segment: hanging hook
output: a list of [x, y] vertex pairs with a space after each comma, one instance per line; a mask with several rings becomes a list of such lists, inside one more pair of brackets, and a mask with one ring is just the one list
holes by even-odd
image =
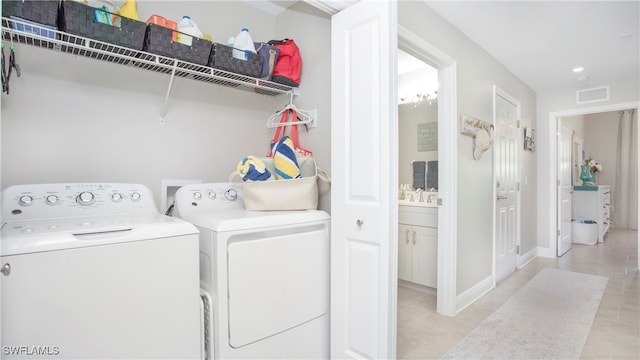
[[293, 104], [293, 98], [294, 96], [293, 91], [289, 91], [289, 106], [292, 106]]

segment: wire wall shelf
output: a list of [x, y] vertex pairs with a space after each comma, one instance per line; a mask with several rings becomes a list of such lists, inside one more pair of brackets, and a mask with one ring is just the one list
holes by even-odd
[[2, 17], [2, 38], [5, 42], [9, 41], [55, 51], [138, 68], [145, 70], [171, 75], [171, 83], [175, 76], [214, 84], [265, 95], [272, 96], [291, 93], [293, 89], [289, 86], [242, 75], [154, 54], [74, 35], [53, 29], [49, 27], [18, 19]]

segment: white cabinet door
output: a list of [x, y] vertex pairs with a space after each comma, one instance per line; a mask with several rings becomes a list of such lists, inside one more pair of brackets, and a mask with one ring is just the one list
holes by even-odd
[[437, 228], [414, 226], [411, 233], [413, 247], [412, 260], [412, 281], [419, 284], [434, 288], [437, 286]]
[[413, 244], [411, 240], [411, 235], [412, 233], [411, 226], [400, 224], [398, 234], [398, 278], [401, 280], [412, 281], [412, 256]]
[[361, 1], [332, 16], [332, 98], [331, 151], [332, 155], [331, 228], [331, 358], [395, 358], [395, 353], [397, 275], [395, 264], [397, 260], [397, 207], [393, 207], [397, 180], [397, 161], [398, 151], [396, 86], [397, 20], [395, 1]]

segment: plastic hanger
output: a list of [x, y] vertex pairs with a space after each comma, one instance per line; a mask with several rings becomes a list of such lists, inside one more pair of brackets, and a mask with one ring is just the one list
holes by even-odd
[[[311, 123], [313, 119], [311, 115], [308, 111], [301, 109], [297, 108], [293, 103], [293, 92], [290, 92], [290, 100], [288, 104], [282, 109], [270, 116], [267, 122], [267, 127], [272, 128], [291, 125], [303, 125]], [[298, 120], [297, 122], [280, 122], [283, 113], [291, 110], [296, 111]]]

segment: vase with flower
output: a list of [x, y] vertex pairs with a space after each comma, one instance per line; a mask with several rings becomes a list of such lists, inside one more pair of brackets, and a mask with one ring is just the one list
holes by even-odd
[[[591, 179], [590, 179], [589, 183], [593, 185], [597, 185], [597, 177], [598, 173], [602, 171], [602, 166], [597, 162], [591, 158], [589, 158], [584, 161], [584, 163], [583, 167], [587, 168], [590, 174]], [[582, 179], [582, 174], [581, 176], [581, 181]], [[583, 182], [584, 184], [584, 179]]]
[[585, 186], [589, 185], [591, 181], [591, 173], [588, 165], [582, 165], [580, 168], [580, 180], [582, 181], [582, 185]]

